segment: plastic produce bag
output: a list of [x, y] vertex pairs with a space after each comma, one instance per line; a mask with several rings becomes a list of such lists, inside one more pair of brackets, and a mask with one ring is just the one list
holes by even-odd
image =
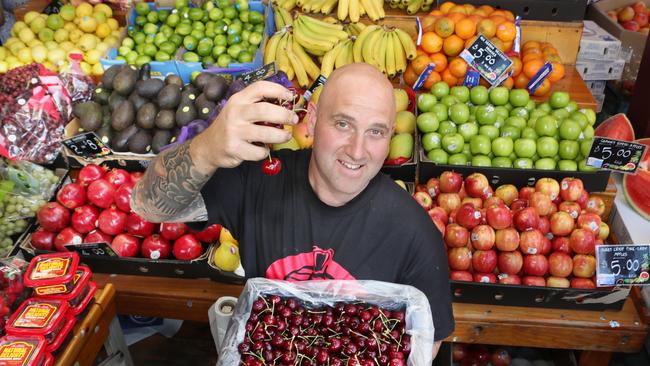
[[217, 366], [227, 366], [240, 364], [240, 355], [237, 346], [244, 340], [246, 323], [249, 318], [253, 302], [261, 295], [277, 295], [281, 297], [298, 299], [307, 308], [325, 306], [334, 306], [338, 303], [362, 302], [390, 310], [405, 309], [406, 334], [411, 335], [411, 351], [407, 361], [407, 365], [414, 366], [431, 365], [433, 358], [434, 328], [429, 302], [425, 295], [419, 290], [411, 286], [378, 281], [363, 280], [359, 281], [346, 281], [338, 280], [295, 282], [279, 281], [260, 278], [254, 278], [248, 280], [239, 298], [221, 346]]

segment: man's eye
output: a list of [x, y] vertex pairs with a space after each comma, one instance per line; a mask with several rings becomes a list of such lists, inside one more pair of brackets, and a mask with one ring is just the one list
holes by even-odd
[[385, 133], [381, 130], [377, 129], [372, 129], [369, 131], [372, 136], [378, 137], [382, 137], [384, 134]]
[[349, 126], [347, 122], [343, 121], [337, 121], [335, 125], [336, 125], [336, 127], [344, 129], [348, 127]]

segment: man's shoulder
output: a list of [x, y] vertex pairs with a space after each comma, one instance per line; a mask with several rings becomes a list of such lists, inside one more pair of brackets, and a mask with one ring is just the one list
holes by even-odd
[[419, 226], [424, 223], [431, 224], [428, 214], [415, 200], [410, 193], [402, 188], [392, 179], [387, 175], [379, 172], [378, 181], [380, 188], [377, 195], [374, 200], [376, 207], [385, 210], [384, 214], [393, 218], [406, 226], [412, 227], [411, 225]]

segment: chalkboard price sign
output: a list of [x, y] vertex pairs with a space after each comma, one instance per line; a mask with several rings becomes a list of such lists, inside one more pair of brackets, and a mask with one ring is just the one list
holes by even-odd
[[611, 139], [600, 137], [595, 137], [586, 160], [586, 164], [593, 167], [621, 172], [622, 173], [635, 173], [647, 147], [643, 144], [639, 144], [631, 142]]
[[93, 256], [114, 257], [118, 257], [114, 250], [106, 243], [100, 242], [102, 243], [91, 243], [73, 244], [69, 244], [64, 246], [70, 251], [75, 251], [81, 256]]
[[627, 284], [636, 285], [641, 285], [650, 284], [650, 244], [642, 244], [640, 245], [602, 245], [596, 246], [596, 260], [597, 286], [610, 286]]
[[62, 144], [71, 150], [73, 154], [83, 158], [96, 158], [112, 154], [112, 152], [101, 140], [94, 132], [85, 132], [68, 139], [62, 141]]

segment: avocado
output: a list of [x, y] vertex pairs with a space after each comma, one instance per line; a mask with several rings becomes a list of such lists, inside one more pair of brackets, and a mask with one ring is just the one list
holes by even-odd
[[204, 93], [197, 98], [194, 104], [198, 114], [199, 119], [208, 120], [208, 118], [217, 105], [211, 101], [207, 100]]
[[108, 103], [108, 101], [111, 94], [111, 92], [107, 89], [101, 87], [97, 87], [93, 92], [92, 100], [103, 105], [109, 104]]
[[128, 139], [128, 150], [133, 153], [143, 154], [147, 153], [151, 151], [152, 136], [150, 132], [145, 130], [140, 130]]
[[164, 146], [170, 144], [172, 136], [172, 132], [167, 130], [157, 130], [154, 135], [151, 143], [152, 151], [156, 154], [158, 154]]
[[131, 66], [125, 67], [117, 74], [113, 80], [113, 90], [124, 96], [128, 96], [133, 90], [136, 84], [137, 80], [137, 71]]
[[164, 129], [167, 130], [172, 129], [175, 125], [175, 111], [168, 109], [161, 109], [157, 114], [155, 118], [155, 126], [160, 129]]
[[203, 92], [206, 98], [207, 99], [213, 102], [217, 102], [221, 100], [225, 95], [227, 91], [228, 87], [227, 81], [221, 76], [217, 76], [219, 75], [213, 77], [207, 85], [203, 88]]
[[96, 135], [100, 138], [101, 141], [110, 147], [112, 147], [111, 145], [114, 132], [110, 124], [105, 124], [95, 131]]
[[192, 83], [195, 87], [201, 91], [203, 91], [206, 86], [210, 83], [214, 75], [206, 72], [203, 72], [196, 76], [196, 77], [192, 82]]
[[138, 80], [147, 80], [151, 79], [151, 69], [150, 64], [146, 63], [139, 67], [140, 68], [138, 72]]
[[140, 130], [134, 125], [130, 125], [125, 129], [119, 132], [115, 133], [114, 132], [111, 148], [118, 152], [124, 152], [128, 151], [128, 147], [129, 139]]
[[135, 110], [139, 110], [143, 105], [149, 102], [149, 100], [148, 99], [141, 96], [136, 92], [132, 92], [128, 99], [128, 100], [132, 102], [134, 106]]
[[119, 105], [113, 112], [112, 115], [111, 125], [115, 131], [121, 131], [132, 125], [135, 120], [135, 112], [133, 104], [128, 100], [123, 100]]
[[136, 86], [136, 92], [141, 96], [147, 98], [155, 98], [158, 94], [160, 90], [164, 87], [164, 83], [162, 80], [153, 78], [155, 79], [150, 79], [137, 81]]
[[114, 65], [105, 70], [104, 72], [101, 79], [101, 83], [103, 88], [110, 89], [108, 90], [113, 89], [113, 81], [115, 77], [122, 69], [125, 65]]
[[94, 131], [101, 127], [102, 123], [102, 109], [101, 105], [97, 103], [92, 101], [80, 103], [75, 104], [73, 108], [73, 112], [78, 119], [80, 125], [83, 130], [88, 131]]
[[163, 109], [167, 109], [176, 108], [180, 102], [181, 98], [181, 94], [180, 89], [177, 85], [171, 84], [167, 85], [161, 89], [157, 96], [157, 103], [159, 107]]
[[143, 129], [153, 129], [154, 125], [155, 118], [158, 112], [157, 106], [154, 103], [150, 102], [145, 104], [137, 111], [136, 122], [137, 126]]
[[199, 94], [197, 90], [195, 89], [191, 89], [193, 90], [185, 90], [181, 92], [181, 99], [180, 104], [183, 104], [192, 103], [195, 101]]
[[125, 98], [121, 95], [115, 91], [113, 91], [109, 97], [108, 102], [109, 107], [112, 113], [119, 105], [121, 102], [125, 100]]
[[177, 85], [179, 88], [183, 86], [183, 82], [181, 78], [177, 75], [173, 74], [169, 74], [165, 79], [165, 84], [168, 85]]
[[186, 84], [186, 85], [182, 87], [182, 93], [189, 93], [197, 95], [199, 93], [196, 87], [191, 84]]
[[197, 112], [195, 107], [193, 103], [181, 103], [178, 107], [175, 114], [175, 118], [177, 126], [182, 127], [188, 124], [192, 121], [197, 118]]
[[101, 126], [108, 125], [106, 124], [110, 125], [111, 120], [111, 116], [112, 114], [109, 107], [107, 106], [102, 106], [102, 121]]

